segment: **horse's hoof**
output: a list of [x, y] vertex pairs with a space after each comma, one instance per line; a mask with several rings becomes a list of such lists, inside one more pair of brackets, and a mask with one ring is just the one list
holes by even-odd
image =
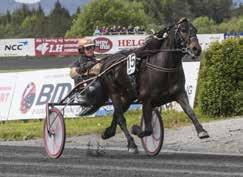
[[114, 136], [114, 134], [110, 134], [108, 135], [104, 132], [101, 136], [102, 139], [105, 140], [110, 138]]
[[138, 135], [139, 138], [144, 138], [144, 137], [152, 135], [153, 131], [152, 133], [152, 130], [146, 130], [144, 131], [139, 134]]
[[103, 140], [108, 139], [114, 136], [115, 134], [116, 133], [110, 130], [112, 129], [108, 128], [107, 128], [101, 136], [101, 137]]
[[138, 154], [139, 152], [137, 147], [135, 148], [128, 148], [128, 152], [134, 154]]
[[203, 132], [198, 133], [198, 136], [200, 139], [209, 138], [209, 134], [205, 131], [201, 131]]
[[105, 134], [104, 132], [101, 136], [102, 139], [105, 140], [109, 138], [105, 135]]
[[131, 129], [131, 133], [135, 135], [137, 135], [141, 134], [142, 131], [140, 126], [136, 125], [133, 125]]

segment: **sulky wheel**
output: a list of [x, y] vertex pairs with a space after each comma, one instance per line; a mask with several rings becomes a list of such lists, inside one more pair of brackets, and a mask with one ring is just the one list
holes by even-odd
[[[163, 144], [164, 136], [164, 128], [162, 118], [158, 110], [156, 109], [154, 109], [152, 113], [152, 127], [153, 131], [152, 135], [141, 138], [142, 144], [145, 151], [147, 155], [152, 156], [153, 156], [157, 155], [160, 151]], [[144, 123], [144, 118], [142, 115], [141, 122], [141, 126], [144, 131], [145, 124]]]
[[62, 114], [59, 110], [59, 109], [52, 107], [54, 108], [49, 109], [46, 118], [44, 122], [44, 146], [47, 153], [50, 158], [59, 158], [62, 154], [64, 148], [66, 135], [65, 128], [64, 118]]

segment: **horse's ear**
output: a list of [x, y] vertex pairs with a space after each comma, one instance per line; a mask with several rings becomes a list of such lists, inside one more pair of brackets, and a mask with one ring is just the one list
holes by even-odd
[[181, 17], [177, 23], [178, 24], [180, 24], [184, 22], [188, 22], [187, 18], [186, 17], [182, 17], [182, 19]]

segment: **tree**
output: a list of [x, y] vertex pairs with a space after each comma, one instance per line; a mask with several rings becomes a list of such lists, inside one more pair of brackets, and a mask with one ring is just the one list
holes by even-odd
[[77, 18], [73, 20], [73, 24], [70, 30], [66, 34], [66, 36], [81, 36], [92, 35], [94, 31], [96, 26], [107, 26], [107, 27], [115, 25], [120, 26], [127, 26], [131, 24], [133, 25], [144, 26], [148, 23], [148, 18], [144, 12], [144, 8], [142, 3], [136, 2], [130, 2], [126, 0], [112, 0], [114, 1], [106, 0], [94, 0], [83, 8]]
[[23, 21], [21, 25], [22, 31], [22, 37], [44, 37], [48, 36], [45, 34], [47, 33], [46, 28], [46, 20], [45, 16], [44, 16], [40, 14], [36, 14], [31, 16], [26, 17]]
[[61, 37], [65, 35], [66, 31], [70, 28], [72, 20], [70, 15], [68, 11], [63, 7], [61, 5], [59, 1], [57, 1], [54, 6], [54, 8], [50, 13], [49, 17], [48, 18], [48, 36], [53, 37]]
[[238, 18], [236, 17], [231, 18], [229, 21], [221, 23], [218, 28], [218, 31], [216, 31], [221, 33], [230, 32], [242, 32], [243, 26], [243, 16], [239, 17]]
[[194, 16], [194, 17], [207, 16], [210, 18], [208, 19], [213, 19], [216, 23], [220, 23], [226, 18], [230, 18], [231, 16], [231, 10], [233, 6], [233, 1], [231, 0], [199, 0], [201, 1], [195, 0], [187, 0], [188, 4], [190, 4], [191, 5], [190, 10]]
[[40, 3], [39, 2], [38, 7], [36, 11], [36, 15], [41, 16], [45, 16], [45, 15]]
[[174, 22], [179, 20], [181, 17], [185, 17], [189, 18], [193, 16], [192, 15], [190, 10], [191, 6], [189, 5], [187, 1], [175, 0], [161, 0], [162, 8], [163, 6], [162, 10], [161, 10], [164, 16], [164, 23], [166, 24], [170, 23], [168, 24], [174, 23]]
[[73, 15], [72, 18], [73, 20], [76, 19], [81, 12], [81, 10], [79, 6], [76, 11]]
[[238, 8], [233, 9], [232, 12], [233, 16], [243, 16], [243, 3], [241, 3]]
[[135, 1], [140, 2], [142, 2], [144, 6], [145, 12], [149, 17], [152, 17], [154, 23], [158, 25], [162, 25], [170, 23], [174, 23], [177, 20], [182, 17], [186, 17], [188, 18], [192, 17], [191, 11], [190, 10], [191, 6], [190, 5], [187, 1], [175, 0], [152, 0], [154, 1], [148, 0], [130, 0], [131, 2]]
[[203, 17], [199, 17], [195, 19], [194, 18], [193, 25], [196, 27], [198, 31], [198, 33], [211, 33], [215, 31], [214, 27], [215, 28], [214, 24], [215, 26], [215, 22], [212, 20], [211, 20], [206, 16]]

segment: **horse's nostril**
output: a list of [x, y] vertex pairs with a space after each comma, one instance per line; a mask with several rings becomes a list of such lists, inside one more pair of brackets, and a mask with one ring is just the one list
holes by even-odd
[[193, 51], [197, 51], [197, 48], [195, 47], [192, 48]]

